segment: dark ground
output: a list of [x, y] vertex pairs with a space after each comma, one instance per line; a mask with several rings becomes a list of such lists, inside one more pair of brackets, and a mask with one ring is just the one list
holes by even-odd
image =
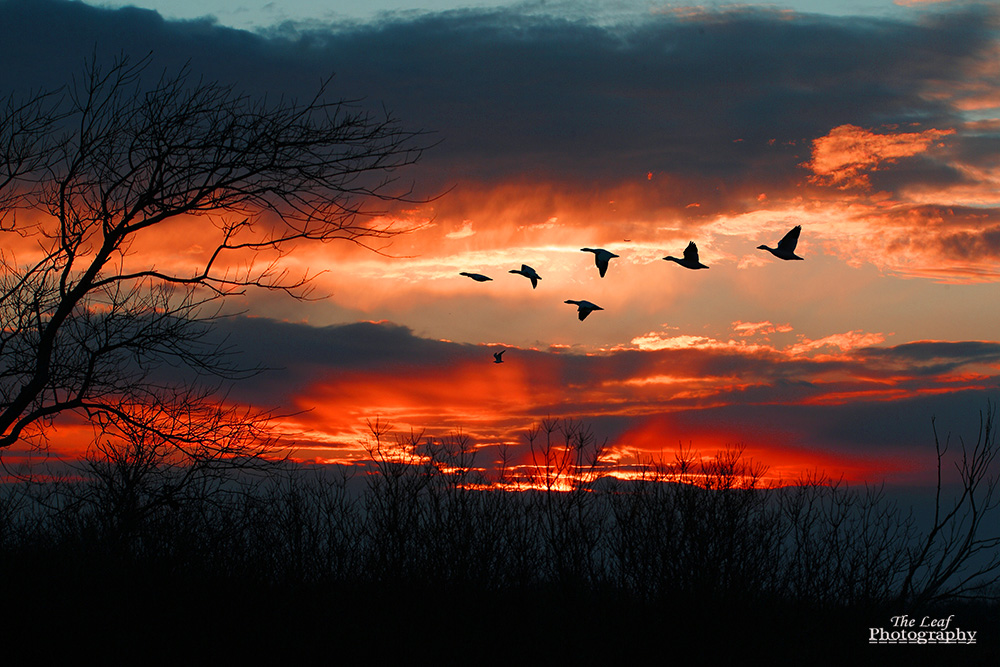
[[874, 665], [1000, 665], [1000, 620], [996, 607], [962, 603], [927, 612], [933, 616], [955, 614], [955, 626], [978, 631], [976, 645], [918, 646], [868, 645], [869, 627], [888, 627], [891, 611], [882, 609], [817, 609], [788, 604], [687, 601], [637, 601], [619, 593], [556, 587], [501, 591], [432, 587], [417, 583], [276, 585], [250, 581], [219, 579], [182, 572], [154, 573], [135, 568], [83, 568], [70, 557], [62, 562], [50, 556], [25, 561], [7, 558], [3, 591], [6, 609], [1, 652], [7, 658], [30, 658], [33, 664], [51, 664], [93, 656], [99, 664], [197, 664], [384, 665], [433, 664], [592, 665], [667, 664]]

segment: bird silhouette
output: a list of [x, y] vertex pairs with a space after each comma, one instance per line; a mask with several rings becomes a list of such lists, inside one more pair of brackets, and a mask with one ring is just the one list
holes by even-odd
[[803, 258], [794, 254], [801, 230], [801, 225], [797, 225], [788, 232], [778, 243], [776, 248], [771, 248], [765, 245], [758, 246], [758, 249], [766, 250], [776, 257], [785, 260], [803, 260]]
[[476, 273], [464, 272], [460, 272], [459, 275], [465, 276], [470, 278], [478, 282], [492, 281], [492, 278], [489, 277], [482, 274]]
[[537, 281], [541, 279], [541, 278], [533, 268], [523, 263], [519, 270], [510, 270], [509, 273], [519, 274], [526, 277], [531, 281], [533, 289], [537, 287]]
[[612, 258], [617, 258], [619, 256], [607, 250], [600, 248], [582, 248], [581, 251], [592, 252], [595, 256], [595, 263], [599, 270], [600, 276], [604, 277], [608, 268], [609, 262]]
[[503, 353], [507, 350], [502, 350], [493, 354], [494, 358], [494, 363], [498, 364], [503, 363], [504, 363], [502, 357]]
[[683, 255], [683, 260], [672, 256], [668, 256], [663, 258], [665, 260], [673, 261], [683, 267], [694, 270], [701, 269], [706, 269], [710, 268], [699, 261], [698, 248], [692, 240], [685, 249]]
[[566, 300], [564, 303], [570, 304], [578, 306], [578, 316], [580, 321], [583, 321], [592, 312], [596, 310], [602, 310], [604, 309], [591, 302], [584, 300]]

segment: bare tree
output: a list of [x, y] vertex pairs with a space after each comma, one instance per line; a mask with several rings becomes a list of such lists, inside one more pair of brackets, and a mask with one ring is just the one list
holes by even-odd
[[[308, 101], [256, 99], [227, 86], [196, 79], [188, 69], [152, 78], [148, 59], [135, 62], [123, 57], [105, 66], [91, 61], [80, 78], [58, 91], [35, 94], [22, 103], [12, 98], [0, 112], [0, 235], [19, 235], [20, 258], [8, 248], [0, 252], [0, 450], [20, 440], [44, 438], [45, 427], [58, 413], [80, 411], [93, 422], [117, 422], [127, 429], [144, 429], [169, 443], [194, 443], [205, 431], [191, 416], [212, 400], [223, 383], [254, 371], [237, 366], [227, 347], [209, 334], [226, 298], [255, 286], [305, 297], [311, 274], [289, 275], [280, 260], [301, 243], [346, 240], [366, 246], [400, 232], [377, 216], [394, 202], [409, 200], [411, 189], [395, 180], [395, 170], [415, 163], [425, 146], [422, 133], [404, 130], [390, 115], [365, 112], [353, 101], [326, 99], [326, 81]], [[198, 220], [201, 260], [178, 269], [137, 250], [185, 221]]]
[[929, 603], [945, 599], [988, 597], [1000, 578], [1000, 531], [997, 527], [996, 514], [1000, 504], [1000, 476], [997, 469], [998, 446], [996, 432], [996, 406], [989, 402], [985, 411], [981, 411], [979, 428], [975, 443], [970, 446], [960, 437], [961, 453], [953, 463], [957, 474], [957, 490], [949, 502], [945, 496], [947, 484], [943, 469], [950, 443], [950, 435], [942, 445], [933, 421], [937, 463], [937, 478], [933, 520], [928, 531], [910, 551], [904, 579], [898, 597], [901, 602]]
[[57, 102], [58, 96], [50, 92], [37, 92], [21, 98], [12, 95], [7, 98], [0, 110], [0, 230], [9, 229], [2, 224], [11, 210], [21, 203], [21, 197], [24, 193], [22, 179], [33, 174], [44, 165], [47, 155], [48, 138], [60, 116]]

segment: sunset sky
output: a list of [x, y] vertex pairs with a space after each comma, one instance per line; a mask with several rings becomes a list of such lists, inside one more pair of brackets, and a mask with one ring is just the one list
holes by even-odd
[[[979, 415], [1000, 386], [1000, 17], [995, 3], [885, 0], [694, 6], [660, 2], [558, 3], [364, 2], [265, 2], [148, 2], [120, 10], [122, 3], [0, 0], [0, 86], [5, 92], [63, 85], [91, 54], [152, 54], [157, 68], [182, 66], [254, 94], [309, 97], [323, 78], [335, 72], [330, 94], [389, 109], [406, 128], [424, 130], [429, 148], [416, 166], [395, 174], [423, 200], [389, 210], [381, 221], [407, 231], [373, 250], [346, 243], [299, 247], [285, 259], [290, 270], [318, 272], [312, 301], [253, 291], [229, 307], [244, 313], [220, 324], [248, 361], [276, 369], [234, 388], [230, 399], [299, 414], [276, 423], [304, 460], [332, 461], [359, 458], [368, 418], [434, 434], [467, 433], [491, 459], [499, 442], [522, 443], [525, 430], [545, 417], [568, 417], [589, 423], [623, 467], [639, 453], [670, 456], [680, 442], [706, 454], [736, 443], [783, 477], [818, 468], [854, 481], [928, 481], [934, 453], [931, 417], [940, 431], [975, 439]], [[198, 220], [182, 220], [137, 247], [158, 266], [183, 267], [200, 253]], [[774, 244], [794, 225], [802, 225], [798, 262], [780, 261], [756, 246]], [[708, 271], [690, 271], [660, 258], [678, 256], [694, 240]], [[602, 279], [585, 247], [603, 247], [619, 255]], [[566, 299], [586, 299], [603, 307], [581, 322]], [[511, 271], [525, 263], [542, 276], [537, 288]], [[494, 280], [479, 284], [458, 273], [484, 273]]]

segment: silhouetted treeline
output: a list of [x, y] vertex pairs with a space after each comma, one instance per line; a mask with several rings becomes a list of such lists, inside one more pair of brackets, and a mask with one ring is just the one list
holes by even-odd
[[[819, 652], [815, 657], [886, 660], [885, 648], [867, 645], [867, 631], [899, 613], [951, 613], [982, 637], [976, 646], [948, 647], [966, 659], [993, 659], [998, 635], [996, 505], [992, 417], [987, 414], [983, 445], [964, 450], [966, 472], [953, 499], [942, 492], [933, 521], [925, 526], [875, 488], [854, 489], [819, 478], [779, 488], [765, 486], [763, 467], [743, 460], [737, 448], [707, 460], [681, 456], [670, 462], [647, 462], [627, 481], [601, 475], [601, 447], [589, 430], [572, 422], [548, 422], [528, 435], [532, 475], [519, 477], [505, 462], [489, 475], [476, 466], [476, 448], [463, 436], [438, 440], [392, 437], [380, 426], [373, 427], [369, 466], [307, 469], [286, 464], [178, 466], [142, 447], [106, 445], [92, 455], [77, 476], [6, 484], [0, 497], [0, 556], [9, 598], [25, 609], [17, 618], [45, 618], [71, 629], [95, 623], [139, 651], [166, 632], [179, 645], [215, 650], [228, 635], [235, 642], [228, 655], [257, 647], [296, 656], [302, 642], [327, 638], [352, 645], [330, 650], [360, 661], [415, 644], [472, 660], [476, 652], [515, 659], [519, 642], [537, 658], [591, 660], [641, 655], [641, 641], [700, 647], [705, 656], [745, 656], [749, 642], [774, 661]], [[911, 662], [934, 664], [943, 647], [890, 647]]]

